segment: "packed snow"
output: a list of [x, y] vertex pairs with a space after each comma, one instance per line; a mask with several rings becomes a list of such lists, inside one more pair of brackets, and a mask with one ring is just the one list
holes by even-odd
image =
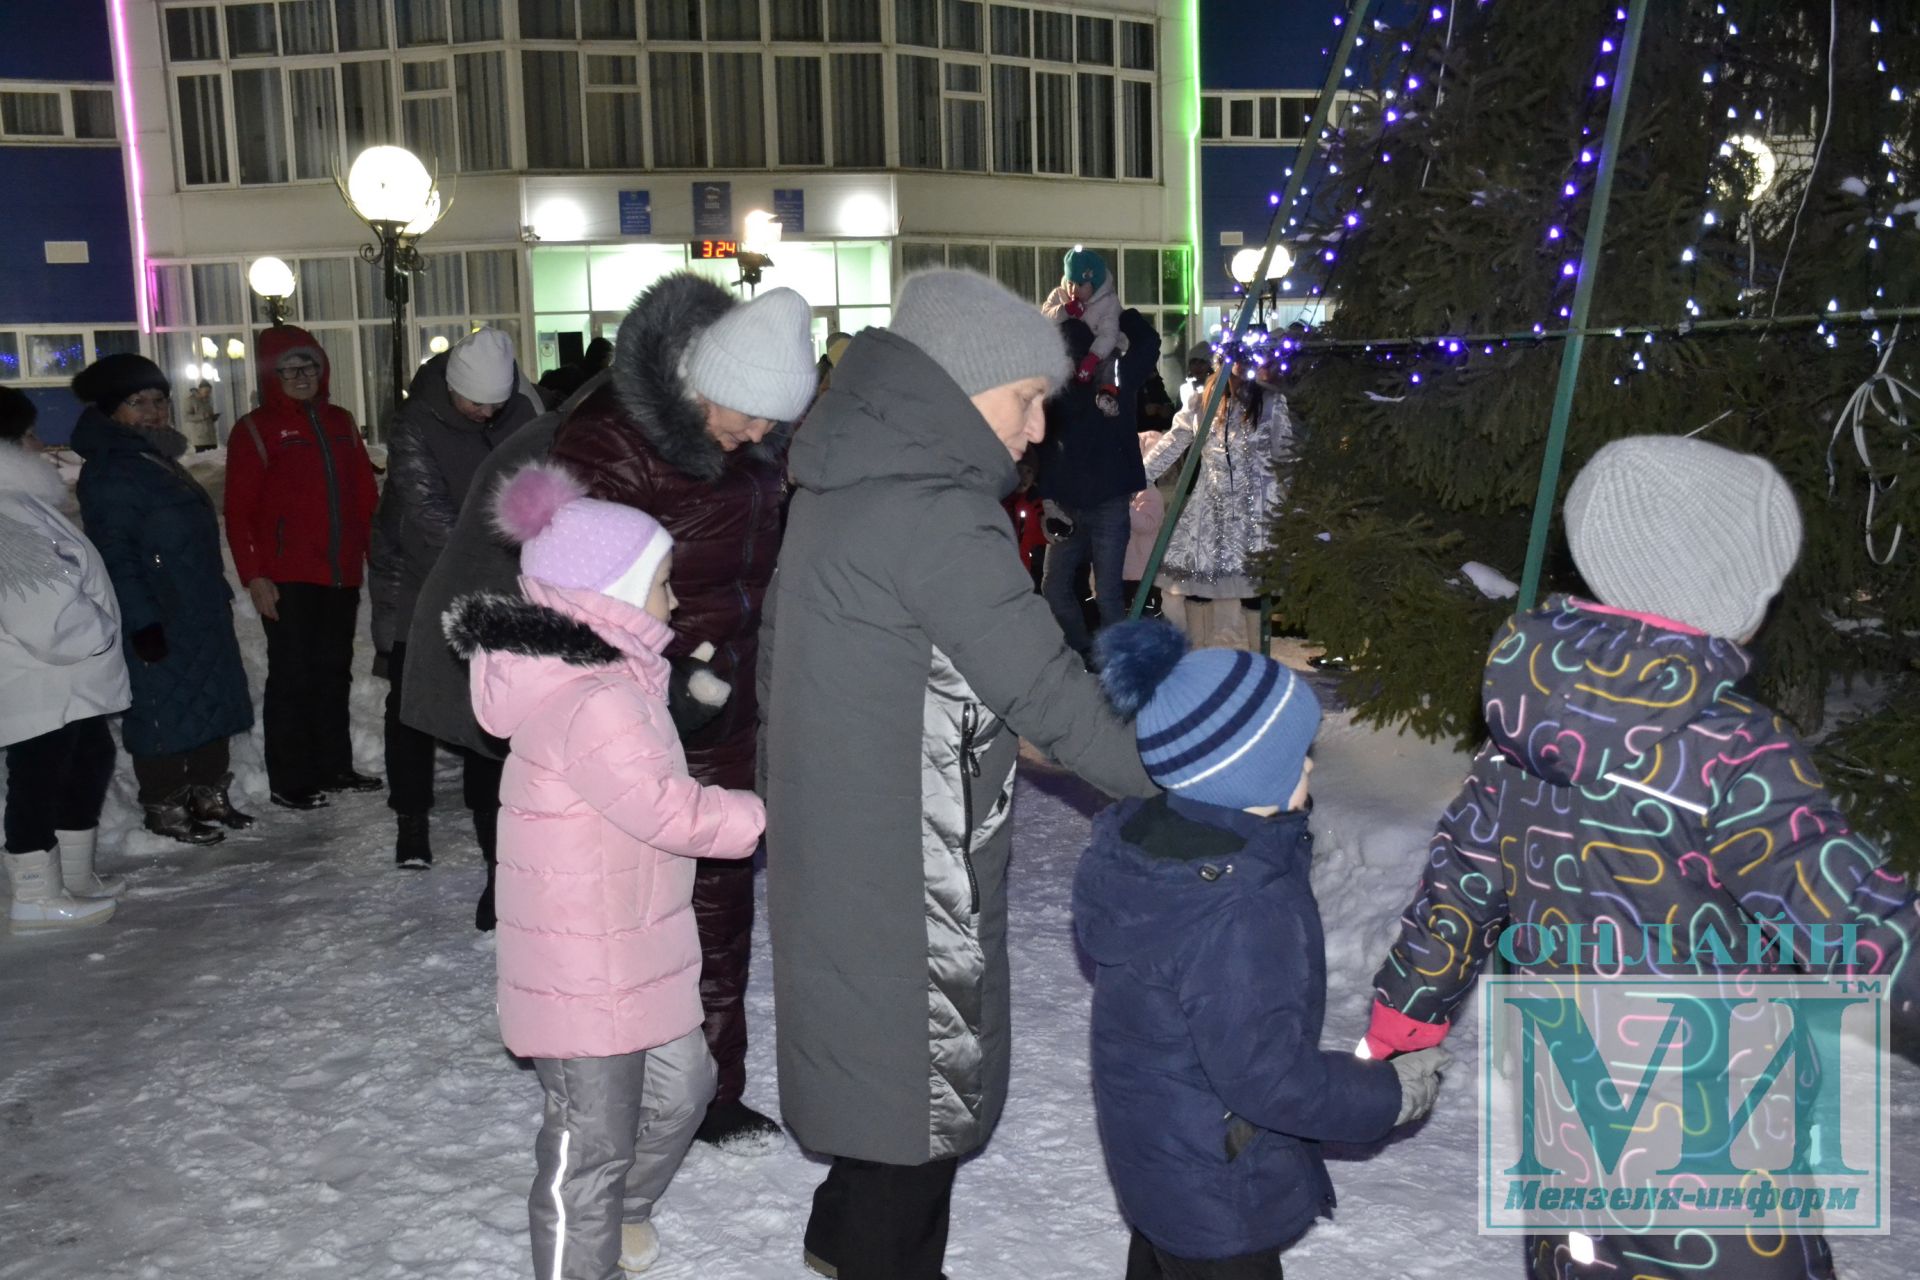
[[[256, 739], [235, 743], [236, 794], [262, 821], [211, 849], [191, 849], [139, 832], [125, 759], [111, 799], [100, 865], [131, 884], [114, 921], [100, 928], [0, 942], [0, 1280], [507, 1277], [530, 1273], [526, 1205], [542, 1094], [533, 1075], [502, 1050], [493, 1013], [493, 947], [470, 923], [482, 873], [451, 767], [442, 779], [432, 871], [394, 869], [391, 818], [380, 795], [338, 796], [330, 809], [300, 815], [266, 806]], [[1121, 1276], [1127, 1242], [1101, 1160], [1087, 1075], [1089, 980], [1070, 931], [1070, 878], [1100, 796], [1042, 760], [1022, 762], [1011, 885], [1014, 1052], [1011, 1098], [996, 1139], [959, 1172], [947, 1270], [958, 1280]], [[1364, 1026], [1371, 975], [1393, 937], [1434, 820], [1465, 774], [1465, 758], [1446, 748], [1359, 726], [1334, 711], [1315, 748], [1316, 888], [1329, 937], [1329, 1047], [1352, 1047]], [[1290, 1277], [1519, 1277], [1521, 1244], [1474, 1234], [1475, 1093], [1462, 1065], [1429, 1121], [1374, 1149], [1335, 1152], [1340, 1207], [1286, 1255]], [[801, 1280], [800, 1237], [821, 1165], [790, 1142], [767, 1155], [728, 1155], [697, 1144], [659, 1210], [662, 1280]], [[1894, 1237], [1835, 1240], [1842, 1276], [1894, 1280], [1914, 1270], [1900, 1248], [1920, 1207], [1920, 1156], [1912, 1150], [1913, 1102], [1895, 1105]], [[749, 1104], [777, 1115], [770, 955], [763, 911], [754, 929]], [[353, 703], [357, 767], [379, 772], [382, 683], [369, 678], [363, 639]], [[256, 692], [264, 674], [263, 639], [242, 595], [235, 614]], [[1469, 1014], [1449, 1042], [1462, 1064], [1474, 1062], [1478, 1025]], [[1893, 1097], [1915, 1098], [1920, 1067], [1895, 1062]]]

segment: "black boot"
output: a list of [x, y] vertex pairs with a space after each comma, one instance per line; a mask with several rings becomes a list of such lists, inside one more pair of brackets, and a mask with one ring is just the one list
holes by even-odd
[[246, 830], [255, 824], [254, 817], [234, 807], [230, 798], [231, 774], [227, 774], [218, 785], [196, 785], [189, 787], [188, 808], [193, 818], [206, 824], [216, 824], [235, 830]]
[[704, 1118], [695, 1135], [697, 1140], [723, 1149], [735, 1154], [757, 1154], [772, 1150], [780, 1142], [782, 1130], [779, 1123], [736, 1100], [710, 1103]]
[[183, 788], [160, 802], [143, 804], [146, 830], [192, 845], [209, 845], [223, 841], [226, 832], [196, 820], [190, 809], [190, 789]]
[[402, 814], [397, 815], [398, 831], [395, 849], [396, 866], [403, 868], [426, 869], [432, 865], [432, 853], [429, 840], [429, 816], [425, 814]]
[[277, 790], [270, 791], [270, 799], [273, 804], [286, 808], [303, 811], [326, 807], [330, 802], [326, 793], [317, 789], [285, 792]]
[[384, 780], [378, 777], [359, 773], [350, 768], [325, 781], [320, 789], [326, 792], [365, 792], [381, 790], [385, 785]]
[[483, 932], [493, 932], [496, 926], [495, 903], [495, 885], [498, 809], [473, 810], [473, 818], [476, 836], [486, 867], [485, 885], [476, 905], [475, 928]]

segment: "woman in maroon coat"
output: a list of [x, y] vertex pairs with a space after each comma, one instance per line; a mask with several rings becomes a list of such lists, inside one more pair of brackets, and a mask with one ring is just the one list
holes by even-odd
[[[817, 378], [809, 334], [811, 308], [796, 292], [776, 288], [744, 305], [703, 276], [677, 272], [643, 292], [621, 326], [608, 382], [576, 407], [557, 433], [551, 456], [585, 479], [593, 497], [633, 505], [656, 518], [676, 542], [671, 585], [678, 602], [667, 658], [681, 658], [706, 642], [714, 647], [713, 668], [734, 690], [720, 716], [685, 740], [689, 771], [702, 784], [748, 790], [754, 786], [757, 709], [754, 688], [761, 607], [779, 549], [783, 508], [783, 476], [775, 426], [799, 417], [811, 402]], [[778, 1124], [744, 1105], [746, 1030], [744, 1006], [753, 908], [752, 864], [701, 861], [693, 901], [703, 955], [701, 990], [707, 1039], [718, 1066], [718, 1088], [699, 1137], [712, 1143], [755, 1142], [778, 1133]]]

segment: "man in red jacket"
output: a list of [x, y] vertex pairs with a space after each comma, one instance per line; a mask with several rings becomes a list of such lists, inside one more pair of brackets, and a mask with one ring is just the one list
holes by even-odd
[[271, 800], [287, 808], [310, 809], [326, 805], [328, 791], [379, 789], [382, 780], [357, 773], [352, 767], [348, 707], [355, 622], [376, 497], [374, 473], [357, 426], [348, 412], [329, 403], [329, 364], [314, 336], [295, 326], [278, 326], [260, 333], [256, 344], [261, 406], [236, 423], [230, 435], [224, 515], [235, 567], [263, 621], [268, 645], [268, 671], [262, 711]]
[[[641, 295], [620, 328], [608, 382], [581, 402], [558, 429], [551, 455], [585, 480], [593, 497], [628, 504], [654, 516], [676, 541], [671, 586], [678, 603], [666, 656], [675, 660], [710, 642], [715, 672], [733, 688], [717, 719], [684, 739], [689, 772], [702, 784], [741, 789], [754, 787], [757, 722], [755, 679], [761, 609], [781, 540], [784, 473], [774, 427], [804, 414], [818, 381], [809, 334], [808, 302], [790, 289], [773, 289], [744, 304], [704, 277], [682, 272], [662, 278]], [[731, 1147], [762, 1145], [779, 1134], [779, 1125], [744, 1104], [746, 1029], [744, 1003], [754, 903], [751, 863], [701, 860], [692, 902], [702, 950], [701, 992], [707, 1040], [718, 1067], [718, 1087], [698, 1135], [705, 1142]]]

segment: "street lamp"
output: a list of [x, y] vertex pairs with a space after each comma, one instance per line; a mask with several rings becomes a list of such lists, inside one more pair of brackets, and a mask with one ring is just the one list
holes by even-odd
[[363, 151], [352, 164], [342, 191], [349, 208], [375, 233], [375, 242], [358, 250], [364, 262], [382, 267], [384, 292], [392, 315], [392, 409], [397, 415], [404, 397], [406, 316], [410, 274], [424, 268], [415, 243], [438, 222], [445, 208], [434, 178], [419, 159], [405, 148], [383, 144]]
[[285, 324], [289, 310], [288, 301], [297, 286], [293, 271], [284, 260], [272, 256], [256, 259], [247, 272], [250, 288], [267, 303], [272, 326], [278, 327]]
[[[1275, 283], [1289, 275], [1294, 264], [1292, 253], [1283, 245], [1275, 245], [1265, 278], [1258, 292], [1260, 303], [1260, 320], [1264, 322], [1266, 305], [1274, 293]], [[1252, 288], [1264, 249], [1260, 247], [1247, 247], [1234, 254], [1228, 266], [1229, 275], [1243, 287]]]
[[756, 290], [765, 268], [773, 265], [772, 252], [781, 242], [784, 225], [771, 214], [763, 210], [753, 210], [745, 216], [743, 237], [737, 253], [742, 283]]

